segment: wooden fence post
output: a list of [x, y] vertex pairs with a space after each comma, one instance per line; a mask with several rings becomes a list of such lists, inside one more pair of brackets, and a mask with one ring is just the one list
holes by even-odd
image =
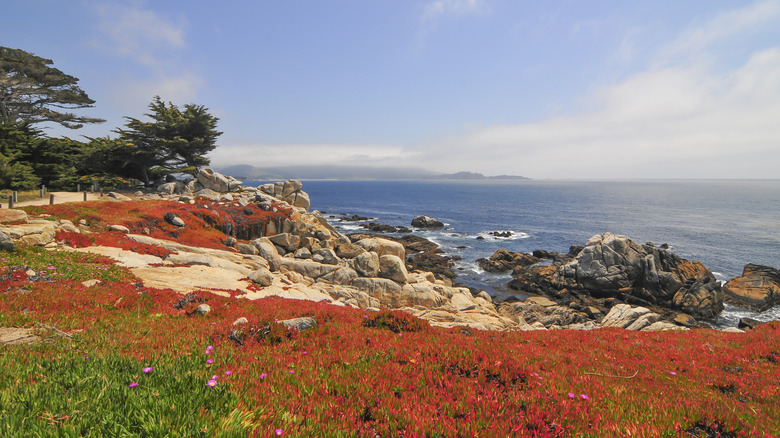
[[54, 204], [54, 194], [52, 194], [50, 195], [49, 204], [52, 205]]
[[13, 208], [14, 203], [13, 199], [13, 195], [9, 195], [8, 201], [9, 205], [8, 209]]

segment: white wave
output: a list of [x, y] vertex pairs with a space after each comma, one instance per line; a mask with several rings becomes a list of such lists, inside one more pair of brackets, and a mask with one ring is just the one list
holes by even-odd
[[[512, 230], [489, 230], [478, 233], [476, 237], [481, 237], [487, 240], [505, 241], [510, 241], [526, 239], [531, 237], [530, 234], [526, 233], [522, 231]], [[496, 236], [490, 233], [507, 233], [511, 234], [507, 237]]]
[[345, 230], [351, 231], [355, 231], [363, 229], [363, 228], [358, 225], [346, 225], [342, 223], [336, 223], [338, 224], [334, 224], [335, 228]]

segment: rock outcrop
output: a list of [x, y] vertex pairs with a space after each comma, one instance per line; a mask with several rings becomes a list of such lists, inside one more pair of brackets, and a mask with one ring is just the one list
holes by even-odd
[[414, 218], [411, 222], [411, 226], [418, 228], [440, 228], [444, 226], [442, 222], [436, 219], [423, 215], [419, 215]]
[[698, 262], [691, 262], [651, 245], [638, 245], [627, 237], [606, 233], [592, 237], [573, 259], [561, 257], [550, 266], [516, 270], [514, 279], [509, 286], [514, 289], [534, 293], [544, 293], [568, 302], [584, 295], [595, 298], [617, 298], [626, 302], [643, 305], [658, 306], [681, 310], [696, 317], [712, 318], [723, 310], [723, 296], [720, 285], [711, 272]]
[[776, 305], [780, 304], [780, 270], [767, 266], [752, 264], [748, 264], [744, 266], [742, 275], [727, 282], [723, 287], [724, 294], [727, 301], [736, 305], [749, 308], [760, 312], [767, 310]]
[[510, 271], [518, 267], [528, 267], [541, 261], [541, 259], [532, 255], [528, 254], [514, 252], [503, 249], [499, 249], [488, 259], [478, 259], [477, 262], [480, 267], [487, 272], [493, 272], [493, 273]]
[[264, 185], [259, 187], [261, 192], [279, 199], [291, 205], [308, 210], [310, 206], [310, 199], [308, 194], [302, 190], [302, 182], [295, 180], [288, 180], [284, 182], [273, 183]]

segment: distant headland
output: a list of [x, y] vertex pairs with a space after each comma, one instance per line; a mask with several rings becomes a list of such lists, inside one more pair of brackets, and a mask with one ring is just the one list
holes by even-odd
[[367, 180], [530, 180], [526, 177], [511, 175], [486, 176], [480, 173], [464, 171], [449, 174], [436, 172], [421, 168], [366, 167], [362, 166], [297, 166], [275, 167], [257, 167], [249, 165], [236, 165], [215, 169], [221, 173], [232, 176], [242, 181], [255, 180], [304, 179]]

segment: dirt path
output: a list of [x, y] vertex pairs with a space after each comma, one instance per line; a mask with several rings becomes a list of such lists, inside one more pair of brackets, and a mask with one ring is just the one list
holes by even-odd
[[[54, 195], [54, 204], [60, 204], [70, 202], [80, 202], [84, 201], [84, 196], [83, 192], [49, 192], [44, 198], [21, 202], [14, 203], [14, 207], [30, 206], [49, 205], [50, 203], [50, 195]], [[101, 197], [99, 193], [91, 193], [87, 192], [87, 201], [99, 200]], [[7, 208], [8, 206], [7, 201], [6, 199], [2, 208]]]

